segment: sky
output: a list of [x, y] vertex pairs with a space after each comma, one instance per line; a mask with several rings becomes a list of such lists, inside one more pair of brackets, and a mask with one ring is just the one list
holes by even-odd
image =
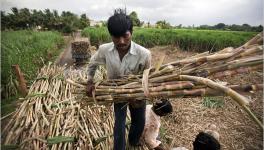
[[10, 8], [14, 7], [21, 8], [25, 8], [41, 10], [48, 8], [52, 10], [56, 10], [60, 13], [63, 11], [70, 11], [79, 15], [85, 13], [89, 19], [100, 21], [100, 20], [105, 21], [113, 14], [113, 10], [117, 8], [126, 8], [128, 14], [133, 11], [137, 12], [139, 20], [153, 24], [161, 20], [165, 20], [172, 25], [177, 25], [181, 24], [184, 26], [215, 25], [219, 23], [224, 23], [228, 25], [237, 24], [241, 25], [245, 23], [253, 26], [262, 25], [264, 21], [263, 16], [263, 0], [1, 0], [1, 11], [10, 12]]

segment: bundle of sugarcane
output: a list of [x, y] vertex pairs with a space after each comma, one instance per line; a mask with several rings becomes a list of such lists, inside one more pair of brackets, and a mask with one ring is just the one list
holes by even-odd
[[[13, 114], [11, 119], [2, 131], [2, 148], [35, 149], [107, 149], [112, 149], [113, 137], [112, 139], [113, 129], [113, 117], [112, 108], [110, 107], [91, 105], [85, 105], [71, 93], [75, 87], [65, 82], [63, 74], [66, 69], [49, 65], [42, 68], [37, 78], [30, 88], [29, 93], [20, 106]], [[79, 77], [79, 74], [73, 73], [73, 74], [67, 73], [70, 79]]]
[[159, 62], [156, 67], [145, 70], [143, 74], [137, 75], [128, 75], [118, 79], [106, 80], [96, 84], [95, 94], [92, 99], [85, 96], [86, 80], [76, 83], [76, 81], [67, 80], [68, 82], [77, 86], [78, 87], [74, 93], [80, 96], [88, 102], [92, 103], [103, 104], [117, 102], [128, 101], [132, 99], [142, 100], [143, 99], [149, 99], [159, 97], [193, 97], [226, 95], [230, 96], [243, 107], [246, 107], [250, 102], [243, 96], [233, 90], [248, 92], [254, 90], [259, 90], [263, 89], [263, 84], [261, 83], [257, 85], [241, 85], [238, 89], [239, 85], [232, 85], [224, 86], [209, 79], [219, 79], [226, 76], [234, 75], [238, 73], [245, 73], [254, 70], [262, 70], [263, 62], [263, 36], [262, 32], [243, 45], [235, 49], [230, 47], [219, 51], [213, 54], [205, 53], [199, 54], [190, 58], [185, 59], [169, 63], [161, 66]]
[[[205, 77], [213, 79], [221, 79], [222, 77], [234, 75], [240, 73], [246, 73], [255, 70], [262, 70], [263, 60], [262, 56], [263, 52], [263, 38], [262, 34], [258, 34], [257, 36], [242, 46], [236, 49], [230, 48], [226, 48], [214, 54], [205, 53], [199, 54], [190, 58], [169, 63], [161, 66], [162, 67], [150, 68], [140, 75], [127, 75], [120, 79], [105, 80], [101, 82], [96, 86], [95, 95], [95, 99], [98, 103], [102, 102], [125, 101], [129, 99], [143, 99], [147, 96], [156, 97], [183, 97], [212, 95], [223, 94], [216, 89], [191, 81], [188, 79], [183, 78], [183, 75], [188, 75], [201, 77]], [[78, 81], [78, 87], [76, 93], [84, 94], [86, 81]], [[262, 84], [258, 85], [252, 85], [252, 89], [261, 90]], [[94, 101], [91, 97], [88, 101]], [[68, 80], [69, 84], [73, 82]], [[232, 87], [236, 85], [228, 85]]]
[[75, 58], [79, 58], [83, 59], [90, 58], [91, 54], [89, 50], [89, 46], [90, 46], [88, 38], [79, 38], [77, 39], [73, 42], [71, 43], [72, 53], [72, 57]]

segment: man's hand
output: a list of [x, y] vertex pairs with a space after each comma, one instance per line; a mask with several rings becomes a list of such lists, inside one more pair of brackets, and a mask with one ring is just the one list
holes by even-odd
[[161, 143], [160, 145], [154, 148], [154, 150], [167, 150], [167, 148], [165, 148]]
[[89, 81], [88, 80], [87, 85], [86, 89], [87, 87], [86, 93], [88, 97], [92, 97], [93, 95], [92, 94], [95, 89], [95, 85], [94, 85], [93, 81]]

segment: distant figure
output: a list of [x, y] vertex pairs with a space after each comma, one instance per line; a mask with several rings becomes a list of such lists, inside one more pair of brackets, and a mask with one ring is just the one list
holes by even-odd
[[160, 117], [165, 116], [171, 113], [173, 110], [172, 106], [168, 99], [161, 99], [160, 102], [155, 103], [154, 106], [150, 105], [147, 105], [146, 108], [146, 116], [145, 127], [143, 133], [141, 137], [141, 141], [146, 144], [149, 149], [160, 150], [166, 150], [166, 149], [158, 139], [159, 131], [161, 125], [160, 122]]
[[[219, 134], [216, 130], [216, 126], [212, 124], [210, 124], [204, 132], [200, 132], [196, 137], [194, 142], [193, 143], [193, 150], [220, 150], [219, 135]], [[189, 150], [183, 147], [177, 147], [179, 148], [174, 148], [171, 150]]]

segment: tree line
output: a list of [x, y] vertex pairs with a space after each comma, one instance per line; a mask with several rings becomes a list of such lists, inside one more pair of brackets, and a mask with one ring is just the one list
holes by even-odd
[[[90, 26], [90, 19], [85, 15], [87, 14], [82, 14], [79, 16], [69, 11], [64, 11], [59, 15], [57, 11], [48, 9], [43, 10], [35, 10], [37, 9], [30, 10], [27, 8], [18, 9], [15, 7], [11, 8], [11, 13], [6, 14], [4, 11], [1, 11], [1, 30], [14, 29], [12, 30], [29, 29], [40, 28], [46, 30], [55, 30], [66, 33], [70, 33], [79, 29], [83, 29], [88, 26]], [[170, 23], [165, 20], [156, 21], [155, 25], [151, 25], [149, 22], [145, 23], [139, 19], [137, 13], [133, 10], [129, 15], [132, 20], [134, 26], [142, 27], [154, 27], [164, 29], [169, 29], [174, 28], [178, 29], [183, 28], [189, 29], [208, 30], [221, 30], [240, 31], [259, 32], [263, 31], [263, 25], [255, 26], [251, 26], [248, 24], [237, 25], [235, 24], [231, 25], [227, 25], [223, 23], [219, 23], [213, 26], [207, 25], [201, 25], [196, 27], [194, 26], [183, 26], [181, 24], [174, 26], [170, 25]], [[102, 20], [102, 25], [105, 26], [106, 22]]]
[[218, 30], [235, 31], [240, 31], [257, 32], [261, 32], [263, 31], [263, 27], [262, 25], [256, 26], [251, 26], [248, 24], [236, 25], [238, 24], [228, 25], [227, 25], [223, 23], [219, 23], [215, 25], [209, 26], [211, 25], [202, 25], [195, 27], [194, 25], [192, 26], [182, 26], [182, 24], [177, 25], [175, 26], [171, 26], [170, 23], [164, 20], [160, 21], [157, 21], [156, 23], [156, 27], [166, 29], [174, 28], [179, 29], [189, 29], [206, 30]]
[[198, 29], [202, 29], [213, 30], [217, 29], [218, 30], [224, 30], [239, 31], [244, 31], [255, 32], [259, 32], [263, 31], [263, 27], [262, 25], [256, 26], [251, 26], [248, 24], [237, 25], [235, 24], [231, 25], [227, 25], [223, 23], [219, 23], [213, 26], [206, 25], [202, 25], [196, 28]]
[[8, 30], [12, 29], [13, 30], [30, 29], [34, 29], [38, 28], [44, 30], [55, 30], [66, 33], [70, 33], [77, 30], [78, 29], [82, 29], [90, 25], [90, 19], [85, 15], [87, 14], [82, 14], [79, 16], [69, 11], [64, 11], [59, 15], [58, 11], [56, 10], [44, 9], [46, 10], [35, 10], [37, 9], [30, 10], [26, 8], [19, 9], [15, 7], [14, 7], [12, 8], [11, 9], [11, 13], [6, 14], [4, 11], [1, 11], [1, 30]]

